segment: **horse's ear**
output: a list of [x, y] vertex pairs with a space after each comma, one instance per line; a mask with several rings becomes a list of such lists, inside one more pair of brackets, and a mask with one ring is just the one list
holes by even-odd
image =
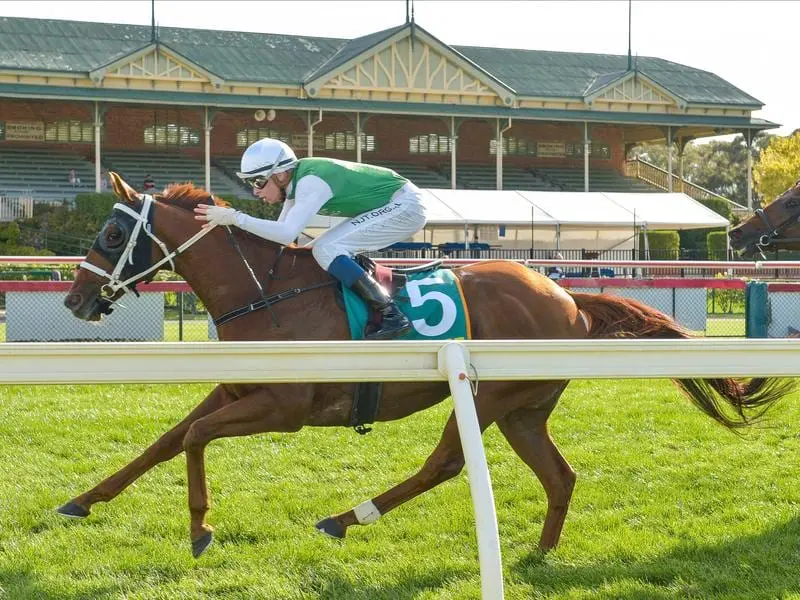
[[114, 193], [122, 200], [132, 203], [136, 201], [138, 197], [137, 192], [124, 181], [118, 173], [109, 170], [109, 177]]

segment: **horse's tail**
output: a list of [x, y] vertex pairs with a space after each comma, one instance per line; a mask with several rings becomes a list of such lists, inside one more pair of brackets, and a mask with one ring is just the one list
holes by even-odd
[[[710, 378], [706, 379], [677, 379], [673, 380], [699, 409], [726, 427], [733, 430], [749, 425], [760, 419], [775, 402], [795, 388], [792, 380], [769, 378], [743, 379], [727, 378]], [[579, 308], [591, 317], [590, 338], [609, 338], [613, 337], [685, 339], [698, 337], [666, 315], [638, 301], [604, 294], [570, 293]]]

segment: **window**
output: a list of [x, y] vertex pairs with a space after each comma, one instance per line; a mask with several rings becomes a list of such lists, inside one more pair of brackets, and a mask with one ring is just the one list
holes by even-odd
[[5, 137], [5, 123], [2, 121], [0, 121], [0, 140], [3, 140]]
[[244, 148], [263, 138], [269, 138], [278, 139], [290, 145], [290, 134], [267, 128], [247, 128], [237, 132], [236, 137], [236, 146]]
[[452, 141], [450, 137], [436, 134], [427, 134], [409, 138], [409, 153], [414, 154], [446, 154], [451, 152], [452, 145]]
[[[536, 143], [523, 138], [509, 137], [503, 137], [503, 155], [536, 155]], [[491, 139], [489, 145], [489, 151], [490, 155], [496, 155], [497, 139]]]
[[155, 125], [145, 128], [143, 134], [144, 140], [144, 144], [148, 145], [165, 146], [199, 146], [200, 142], [200, 135], [198, 130], [172, 123], [164, 125]]
[[55, 121], [45, 124], [44, 135], [45, 142], [94, 142], [94, 125], [91, 123], [83, 123], [80, 121]]
[[[352, 131], [340, 131], [324, 134], [324, 145], [320, 148], [329, 151], [356, 151], [356, 134]], [[366, 134], [361, 132], [361, 145], [362, 151], [368, 152], [372, 152], [376, 150], [375, 136]], [[315, 148], [317, 142], [315, 138]]]

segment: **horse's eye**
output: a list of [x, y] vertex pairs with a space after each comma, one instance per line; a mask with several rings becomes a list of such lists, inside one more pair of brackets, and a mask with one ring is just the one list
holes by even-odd
[[107, 246], [111, 248], [118, 246], [124, 241], [124, 233], [118, 225], [112, 223], [107, 226], [104, 234], [104, 238]]

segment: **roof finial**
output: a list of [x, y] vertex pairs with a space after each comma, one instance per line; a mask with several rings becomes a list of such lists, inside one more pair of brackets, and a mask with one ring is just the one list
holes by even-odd
[[632, 68], [632, 60], [631, 41], [632, 5], [632, 0], [629, 0], [629, 7], [628, 38], [628, 61], [627, 68], [629, 72]]
[[410, 10], [409, 6], [410, 0], [406, 0], [406, 17], [405, 21], [407, 25], [410, 21], [410, 14], [409, 10]]
[[157, 41], [157, 34], [155, 18], [155, 0], [151, 0], [151, 42], [156, 43]]

